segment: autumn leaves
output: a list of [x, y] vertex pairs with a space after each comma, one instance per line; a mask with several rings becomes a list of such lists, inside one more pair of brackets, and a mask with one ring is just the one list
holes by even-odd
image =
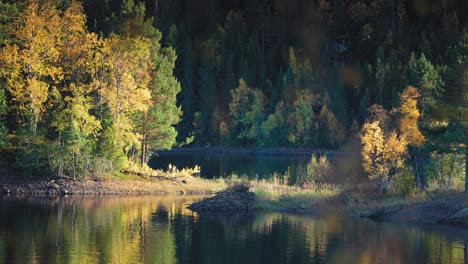
[[418, 121], [420, 114], [417, 105], [417, 101], [420, 95], [416, 88], [409, 86], [403, 92], [400, 96], [400, 107], [393, 109], [390, 113], [396, 122], [393, 122], [385, 109], [378, 105], [374, 105], [369, 109], [370, 113], [369, 118], [363, 126], [360, 136], [362, 144], [362, 164], [364, 169], [368, 175], [369, 179], [375, 181], [378, 187], [381, 191], [386, 190], [392, 178], [397, 172], [403, 168], [405, 158], [408, 153], [408, 146], [421, 146], [425, 140], [418, 127]]
[[[0, 51], [0, 75], [6, 89], [10, 116], [14, 116], [11, 134], [27, 141], [32, 138], [42, 138], [50, 148], [44, 151], [48, 157], [53, 171], [58, 175], [67, 174], [87, 174], [93, 170], [91, 165], [97, 157], [109, 160], [117, 169], [125, 158], [133, 158], [142, 144], [143, 133], [146, 138], [159, 135], [149, 135], [141, 123], [148, 121], [148, 114], [160, 97], [164, 96], [174, 118], [168, 117], [171, 122], [162, 122], [163, 129], [171, 131], [164, 146], [171, 145], [175, 140], [175, 131], [172, 126], [177, 123], [181, 113], [175, 104], [177, 94], [181, 89], [177, 81], [171, 82], [171, 86], [164, 91], [157, 90], [162, 86], [157, 80], [173, 80], [172, 72], [176, 54], [169, 58], [165, 58], [159, 45], [159, 38], [149, 39], [141, 34], [133, 38], [114, 35], [104, 38], [88, 31], [86, 25], [86, 17], [79, 2], [71, 1], [67, 8], [59, 9], [50, 1], [30, 1], [23, 14], [15, 21], [14, 40], [6, 44]], [[169, 68], [159, 75], [158, 68], [162, 64], [167, 64]], [[164, 115], [157, 117], [164, 120]]]

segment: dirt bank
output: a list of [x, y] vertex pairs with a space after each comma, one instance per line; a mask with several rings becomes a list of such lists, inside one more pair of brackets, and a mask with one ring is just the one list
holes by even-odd
[[384, 219], [401, 222], [412, 222], [416, 223], [420, 222], [433, 223], [438, 223], [460, 225], [468, 227], [468, 194], [458, 194], [442, 198], [435, 201], [431, 201], [413, 205], [402, 209], [394, 213], [384, 217]]
[[[339, 206], [352, 215], [369, 218], [381, 221], [387, 221], [411, 223], [437, 223], [463, 226], [468, 227], [468, 194], [450, 194], [435, 200], [428, 199], [424, 201], [415, 201], [400, 199], [382, 197], [368, 198], [364, 199], [357, 204], [351, 200], [349, 194], [347, 201]], [[338, 196], [344, 196], [342, 193]]]
[[8, 195], [22, 194], [43, 195], [69, 195], [73, 194], [100, 195], [114, 194], [121, 195], [151, 195], [174, 194], [211, 194], [224, 188], [224, 183], [216, 181], [210, 181], [192, 177], [191, 178], [163, 177], [152, 179], [148, 179], [138, 178], [129, 180], [107, 179], [106, 180], [97, 178], [93, 179], [89, 178], [80, 180], [61, 179], [17, 179], [10, 177], [0, 177], [0, 193]]

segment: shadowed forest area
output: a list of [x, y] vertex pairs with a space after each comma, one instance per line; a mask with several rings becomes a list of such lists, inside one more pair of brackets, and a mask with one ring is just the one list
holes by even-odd
[[[50, 0], [14, 1], [2, 0], [0, 4], [0, 145], [4, 167], [12, 167], [26, 174], [53, 175], [79, 177], [112, 173], [132, 164], [146, 164], [153, 150], [188, 145], [212, 145], [258, 147], [298, 147], [337, 150], [346, 149], [361, 153], [363, 171], [379, 191], [397, 189], [404, 193], [414, 187], [422, 190], [431, 183], [441, 189], [468, 189], [468, 128], [468, 2], [464, 0], [312, 0], [204, 0], [145, 0], [85, 1]], [[320, 157], [313, 157], [315, 164], [321, 164]]]

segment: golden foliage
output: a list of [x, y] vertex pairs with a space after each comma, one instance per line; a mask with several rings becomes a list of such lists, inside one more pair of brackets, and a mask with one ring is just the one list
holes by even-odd
[[402, 168], [404, 164], [404, 156], [407, 151], [407, 144], [405, 140], [398, 136], [396, 132], [391, 132], [386, 136], [378, 121], [373, 122], [366, 122], [361, 131], [361, 136], [362, 150], [361, 152], [363, 169], [367, 173], [370, 180], [376, 180], [381, 190], [386, 189], [388, 184], [391, 179], [391, 172]]
[[418, 122], [420, 115], [419, 110], [417, 106], [417, 101], [420, 96], [420, 94], [416, 88], [409, 86], [404, 91], [400, 96], [401, 105], [398, 109], [394, 110], [398, 115], [398, 129], [402, 137], [407, 141], [409, 145], [416, 146], [420, 146], [424, 143], [425, 139], [419, 130], [418, 126]]
[[[22, 120], [30, 125], [31, 130], [35, 133], [36, 128], [44, 109], [43, 105], [47, 100], [50, 83], [55, 83], [63, 74], [61, 68], [56, 66], [59, 58], [59, 36], [61, 25], [61, 20], [58, 11], [49, 3], [39, 4], [38, 1], [30, 1], [24, 15], [16, 21], [17, 25], [15, 29], [14, 34], [21, 45], [11, 44], [7, 44], [0, 53], [0, 73], [5, 79], [7, 84], [7, 88], [12, 97], [14, 103], [13, 107], [27, 120]], [[44, 80], [53, 80], [50, 82]]]

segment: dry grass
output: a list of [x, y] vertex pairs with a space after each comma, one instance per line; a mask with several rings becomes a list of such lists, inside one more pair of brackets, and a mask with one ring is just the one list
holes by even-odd
[[167, 171], [159, 170], [155, 170], [146, 165], [142, 167], [142, 165], [132, 163], [127, 165], [123, 171], [110, 175], [104, 175], [101, 177], [102, 181], [94, 181], [90, 179], [84, 179], [83, 181], [77, 182], [72, 190], [76, 193], [81, 192], [78, 190], [88, 190], [92, 193], [97, 192], [94, 190], [102, 190], [103, 193], [119, 193], [142, 194], [197, 194], [206, 193], [204, 194], [214, 193], [225, 188], [227, 184], [222, 180], [207, 180], [196, 177], [200, 172], [200, 167], [178, 169], [174, 166], [170, 165]]
[[249, 180], [245, 178], [240, 178], [236, 175], [233, 175], [224, 181], [230, 185], [234, 184], [231, 182], [240, 182], [249, 186], [251, 191], [255, 193], [256, 197], [256, 201], [254, 207], [255, 209], [281, 211], [292, 211], [297, 212], [306, 209], [310, 209], [316, 207], [317, 205], [325, 202], [332, 197], [336, 196], [339, 192], [339, 188], [335, 186], [327, 184], [318, 184], [312, 183], [307, 185], [307, 188], [296, 186], [288, 186], [282, 178], [274, 176], [268, 180]]

